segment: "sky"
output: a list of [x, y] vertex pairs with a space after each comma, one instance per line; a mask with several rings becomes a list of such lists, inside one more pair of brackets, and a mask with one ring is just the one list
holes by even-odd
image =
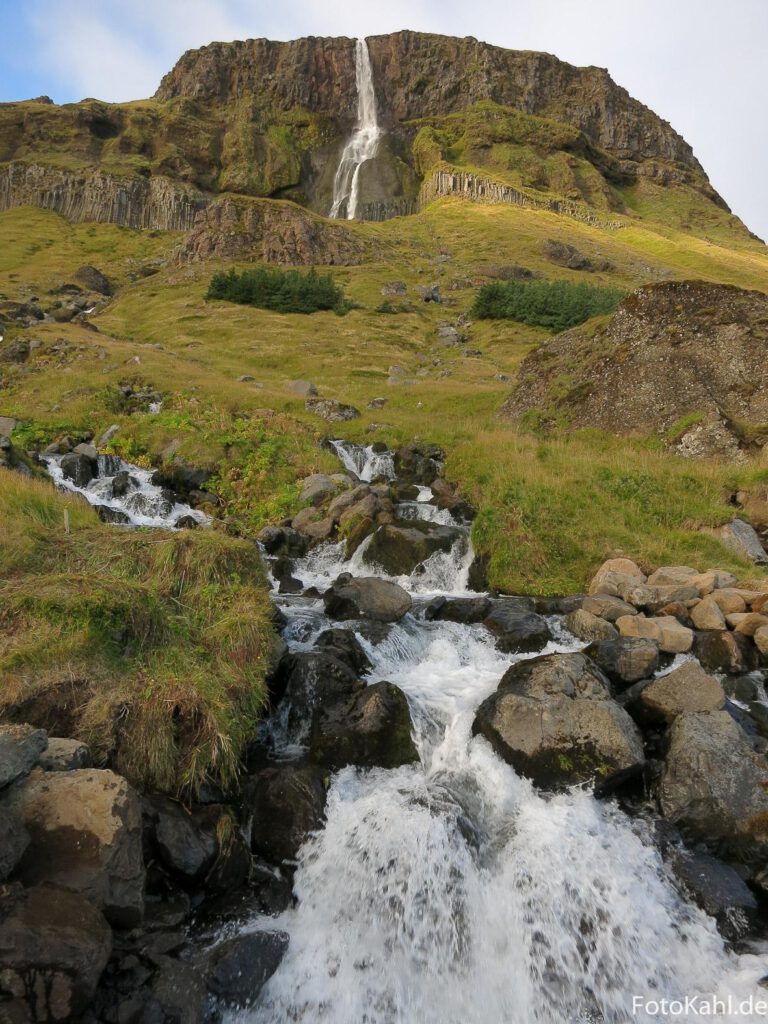
[[753, 232], [768, 240], [768, 0], [553, 0], [389, 0], [375, 4], [352, 0], [65, 0], [0, 0], [0, 102], [47, 94], [60, 104], [90, 96], [114, 102], [150, 96], [183, 51], [212, 41], [262, 37], [283, 40], [304, 36], [373, 35], [407, 28], [470, 37], [513, 49], [545, 50], [573, 64], [606, 67], [616, 81], [670, 123], [690, 143], [716, 189]]

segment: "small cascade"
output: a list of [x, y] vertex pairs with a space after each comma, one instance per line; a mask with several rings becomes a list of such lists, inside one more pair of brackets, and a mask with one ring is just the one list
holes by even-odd
[[362, 165], [375, 157], [382, 131], [378, 125], [375, 93], [369, 52], [365, 39], [359, 38], [356, 42], [355, 60], [358, 103], [357, 124], [350, 138], [344, 147], [334, 180], [333, 201], [329, 216], [335, 218], [355, 219], [358, 211], [360, 188], [359, 176]]
[[87, 484], [80, 486], [64, 475], [61, 464], [62, 456], [46, 456], [43, 461], [52, 480], [61, 488], [81, 495], [97, 509], [102, 519], [120, 525], [175, 529], [180, 519], [188, 517], [203, 526], [209, 520], [205, 514], [177, 500], [172, 493], [152, 482], [153, 471], [128, 463], [114, 455], [98, 455], [96, 462], [97, 474]]
[[362, 481], [368, 483], [380, 478], [393, 481], [395, 477], [394, 460], [394, 454], [391, 450], [377, 451], [374, 445], [362, 446], [338, 440], [331, 440], [330, 445], [347, 470], [356, 476]]

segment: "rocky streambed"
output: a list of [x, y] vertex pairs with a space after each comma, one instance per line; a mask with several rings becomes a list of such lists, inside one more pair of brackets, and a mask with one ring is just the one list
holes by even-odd
[[763, 1019], [755, 1007], [764, 996], [768, 779], [763, 598], [723, 572], [664, 566], [649, 577], [626, 558], [605, 563], [586, 594], [553, 600], [489, 594], [468, 536], [472, 510], [442, 477], [439, 449], [413, 446], [395, 451], [333, 443], [345, 472], [304, 481], [305, 510], [261, 534], [285, 650], [270, 674], [271, 713], [255, 735], [238, 795], [210, 788], [193, 808], [134, 791], [116, 773], [89, 768], [87, 749], [29, 728], [5, 729], [0, 736], [1, 806], [9, 823], [0, 861], [9, 880], [0, 912], [0, 990], [13, 1020], [195, 1021], [218, 1017], [234, 1021], [405, 1024], [657, 1021], [654, 1002], [717, 993], [726, 1010], [707, 1019], [731, 1022], [733, 1001], [753, 1000], [741, 1020]]

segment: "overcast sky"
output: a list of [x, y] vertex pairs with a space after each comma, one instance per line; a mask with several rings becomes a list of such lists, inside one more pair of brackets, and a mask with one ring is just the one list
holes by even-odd
[[476, 38], [510, 48], [544, 50], [574, 64], [607, 67], [614, 79], [667, 120], [689, 141], [715, 186], [736, 213], [762, 238], [768, 237], [768, 0], [541, 0], [387, 0], [376, 5], [360, 0], [69, 0], [0, 0], [0, 102], [47, 94], [60, 103], [91, 96], [116, 101], [148, 97], [183, 51], [212, 41], [264, 37], [283, 40], [308, 35], [372, 35], [408, 28]]

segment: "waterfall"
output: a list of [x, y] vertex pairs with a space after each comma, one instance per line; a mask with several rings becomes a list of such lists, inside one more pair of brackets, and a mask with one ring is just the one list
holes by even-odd
[[357, 125], [345, 146], [334, 178], [333, 201], [329, 216], [333, 218], [340, 218], [345, 210], [347, 219], [351, 220], [355, 218], [358, 206], [360, 186], [359, 180], [360, 170], [365, 162], [375, 157], [382, 130], [377, 123], [376, 102], [369, 51], [365, 39], [359, 38], [356, 42], [356, 83], [358, 100]]

